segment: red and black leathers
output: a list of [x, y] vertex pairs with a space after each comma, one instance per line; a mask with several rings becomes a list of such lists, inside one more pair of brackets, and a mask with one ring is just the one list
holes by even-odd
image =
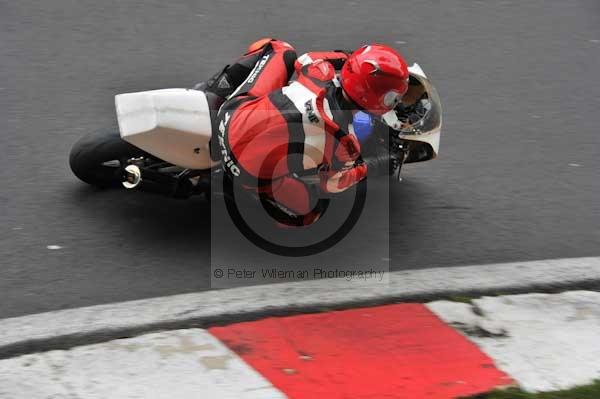
[[342, 52], [326, 52], [308, 53], [298, 58], [292, 46], [280, 40], [267, 40], [263, 46], [244, 55], [236, 65], [256, 59], [255, 65], [242, 83], [228, 98], [219, 112], [217, 123], [219, 149], [225, 169], [244, 185], [270, 197], [298, 215], [303, 215], [303, 224], [310, 224], [320, 215], [312, 208], [310, 191], [306, 185], [298, 176], [308, 171], [319, 172], [321, 190], [328, 193], [337, 193], [347, 189], [366, 177], [367, 168], [360, 158], [360, 147], [355, 135], [351, 131], [352, 113], [335, 76], [335, 68], [339, 69], [348, 56]]

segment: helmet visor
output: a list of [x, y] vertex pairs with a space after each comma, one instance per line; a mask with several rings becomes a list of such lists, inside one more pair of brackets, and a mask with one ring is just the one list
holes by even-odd
[[390, 110], [394, 109], [397, 105], [401, 103], [403, 95], [404, 94], [402, 94], [395, 90], [391, 90], [386, 93], [383, 98], [383, 103], [384, 107]]

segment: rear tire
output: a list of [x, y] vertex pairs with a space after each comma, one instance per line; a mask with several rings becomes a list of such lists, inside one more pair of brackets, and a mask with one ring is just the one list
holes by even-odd
[[121, 172], [123, 163], [130, 158], [148, 156], [144, 151], [122, 140], [118, 132], [114, 130], [103, 130], [90, 133], [83, 137], [74, 144], [71, 150], [69, 160], [71, 169], [78, 178], [88, 184], [103, 188], [116, 187], [120, 187], [122, 179]]

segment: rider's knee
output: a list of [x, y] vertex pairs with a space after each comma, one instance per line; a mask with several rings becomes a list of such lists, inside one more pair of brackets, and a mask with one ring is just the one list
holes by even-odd
[[248, 55], [263, 49], [266, 45], [275, 40], [276, 39], [270, 38], [262, 38], [254, 42], [249, 45], [247, 50], [246, 53]]

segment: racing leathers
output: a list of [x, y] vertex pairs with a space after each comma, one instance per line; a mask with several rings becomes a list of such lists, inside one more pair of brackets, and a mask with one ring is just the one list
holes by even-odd
[[[293, 213], [296, 225], [307, 225], [318, 219], [320, 210], [314, 206], [314, 192], [300, 177], [309, 174], [318, 174], [320, 190], [325, 193], [337, 193], [345, 191], [366, 177], [367, 167], [360, 155], [360, 145], [351, 128], [353, 105], [344, 95], [335, 74], [347, 58], [347, 53], [339, 51], [307, 53], [298, 58], [293, 47], [284, 41], [265, 39], [254, 44], [240, 60], [209, 82], [213, 89], [227, 95], [227, 99], [219, 111], [216, 124], [218, 152], [226, 172], [247, 188], [255, 190]], [[229, 88], [234, 91], [227, 94]]]

